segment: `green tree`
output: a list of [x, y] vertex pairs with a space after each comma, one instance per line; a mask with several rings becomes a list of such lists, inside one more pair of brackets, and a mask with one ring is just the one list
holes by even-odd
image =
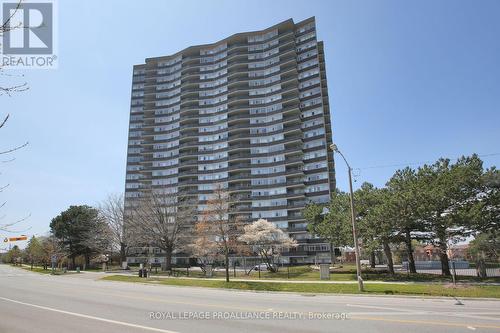
[[38, 264], [43, 260], [44, 254], [44, 250], [42, 245], [40, 241], [37, 237], [33, 236], [32, 237], [29, 241], [25, 250], [24, 251], [26, 255], [26, 257], [32, 268], [34, 264]]
[[337, 190], [333, 194], [329, 205], [321, 205], [313, 203], [307, 205], [303, 212], [304, 218], [309, 222], [308, 227], [309, 232], [320, 237], [330, 244], [330, 252], [332, 265], [335, 263], [335, 255], [334, 251], [335, 247], [340, 247], [349, 245], [353, 246], [353, 240], [350, 213], [350, 206], [349, 195], [343, 192]]
[[406, 248], [409, 270], [412, 273], [416, 273], [416, 267], [413, 252], [412, 240], [419, 232], [424, 230], [425, 226], [420, 222], [418, 214], [419, 196], [419, 189], [417, 185], [416, 171], [408, 167], [402, 170], [397, 170], [386, 185], [387, 189], [387, 196], [384, 205], [386, 216], [390, 218], [395, 224], [397, 235], [401, 236]]
[[380, 243], [375, 234], [369, 232], [378, 221], [373, 221], [373, 211], [379, 203], [378, 193], [378, 189], [368, 182], [364, 182], [358, 190], [356, 190], [354, 194], [356, 218], [359, 232], [358, 233], [358, 238], [361, 239], [362, 249], [370, 254], [370, 264], [372, 268], [375, 268], [375, 252], [380, 247]]
[[490, 232], [488, 233], [481, 233], [476, 235], [475, 239], [470, 242], [468, 250], [470, 256], [474, 257], [477, 260], [482, 259], [494, 262], [498, 260], [500, 252], [500, 234], [497, 232]]
[[[400, 241], [396, 227], [396, 220], [394, 219], [388, 206], [390, 192], [386, 189], [379, 189], [368, 183], [364, 183], [359, 190], [355, 192], [356, 202], [356, 209], [358, 213], [358, 217], [359, 235], [362, 240], [364, 248], [370, 251], [373, 257], [374, 257], [374, 251], [382, 248], [387, 260], [388, 271], [394, 275], [394, 269], [391, 246], [391, 243]], [[374, 258], [370, 260], [374, 265]]]
[[473, 223], [473, 229], [477, 232], [488, 233], [492, 232], [495, 233], [500, 227], [499, 225], [500, 221], [500, 171], [493, 167], [486, 170], [482, 177], [481, 177], [479, 194], [476, 197], [473, 205], [470, 210], [470, 218]]
[[16, 264], [22, 256], [22, 252], [17, 245], [15, 245], [5, 253], [2, 259], [5, 263], [9, 263]]
[[87, 205], [81, 205], [77, 206], [70, 206], [67, 210], [62, 212], [50, 222], [51, 233], [58, 239], [70, 258], [71, 259], [72, 267], [76, 266], [75, 260], [78, 255], [84, 255], [87, 267], [90, 263], [90, 257], [94, 251], [87, 241], [88, 232], [96, 227], [98, 214], [97, 210]]
[[449, 159], [441, 159], [432, 165], [425, 165], [419, 168], [417, 174], [417, 180], [420, 190], [420, 202], [419, 209], [420, 221], [425, 227], [429, 240], [439, 248], [439, 253], [443, 275], [451, 275], [447, 251], [449, 242], [459, 241], [472, 234], [474, 226], [471, 220], [472, 214], [476, 200], [480, 194], [483, 174], [482, 162], [476, 154], [471, 156], [459, 158], [456, 163], [452, 164]]

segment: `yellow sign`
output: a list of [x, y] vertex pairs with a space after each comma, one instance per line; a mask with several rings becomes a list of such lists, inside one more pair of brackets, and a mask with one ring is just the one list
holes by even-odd
[[[9, 237], [8, 240], [9, 242], [13, 242], [27, 240], [27, 236], [21, 235], [23, 236], [13, 237]], [[6, 240], [3, 241], [6, 242]]]

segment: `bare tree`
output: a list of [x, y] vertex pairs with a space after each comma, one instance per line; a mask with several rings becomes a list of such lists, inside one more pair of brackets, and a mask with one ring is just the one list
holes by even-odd
[[[0, 39], [3, 35], [3, 34], [16, 29], [22, 29], [26, 28], [22, 26], [21, 23], [16, 23], [12, 21], [14, 17], [22, 6], [22, 0], [20, 0], [17, 4], [16, 8], [10, 12], [10, 16], [4, 21], [0, 27]], [[24, 91], [28, 89], [27, 82], [17, 84], [9, 84], [6, 86], [0, 83], [0, 95], [6, 95], [11, 96], [12, 93], [17, 92]], [[7, 77], [9, 78], [23, 76], [19, 75], [5, 74], [0, 63], [0, 77]], [[4, 121], [5, 122], [8, 117], [8, 114]]]
[[231, 202], [229, 193], [221, 184], [217, 184], [211, 199], [207, 201], [207, 206], [204, 210], [202, 216], [202, 220], [206, 225], [206, 234], [217, 246], [218, 252], [222, 254], [224, 258], [226, 282], [229, 282], [229, 255], [238, 251], [238, 236], [241, 232], [241, 227], [242, 223], [240, 217], [234, 214], [231, 206]]
[[99, 206], [99, 214], [106, 222], [109, 227], [109, 235], [112, 249], [119, 252], [121, 263], [125, 262], [128, 250], [130, 246], [129, 233], [127, 233], [125, 224], [124, 205], [123, 194], [110, 194]]
[[161, 249], [165, 254], [165, 264], [164, 269], [171, 270], [172, 255], [177, 251], [182, 250], [183, 240], [188, 234], [189, 228], [193, 224], [195, 215], [195, 206], [185, 196], [167, 191], [153, 191], [138, 200], [137, 205], [132, 206], [132, 213], [130, 217], [130, 223], [127, 223], [127, 227], [134, 238], [134, 244], [140, 244]]
[[96, 216], [90, 223], [90, 227], [85, 229], [82, 234], [82, 240], [81, 244], [84, 248], [84, 255], [86, 262], [86, 266], [89, 266], [93, 262], [101, 263], [102, 262], [101, 258], [105, 257], [112, 252], [111, 230], [106, 220], [101, 216], [98, 212]]
[[[11, 12], [9, 17], [0, 25], [0, 38], [2, 38], [3, 34], [12, 30], [22, 28], [21, 24], [13, 24], [12, 21], [13, 18], [21, 7], [22, 3], [22, 0], [20, 0], [17, 4], [16, 8]], [[13, 84], [9, 83], [5, 85], [0, 81], [0, 96], [3, 95], [11, 96], [12, 93], [24, 91], [28, 89], [27, 83]], [[9, 232], [15, 232], [12, 227], [25, 220], [30, 216], [11, 222], [0, 223], [0, 231]], [[26, 141], [25, 143], [11, 148], [0, 150], [0, 157], [18, 150], [29, 144]], [[19, 75], [14, 75], [5, 73], [0, 63], [0, 78], [8, 77], [9, 79], [13, 77], [19, 77]], [[0, 117], [0, 129], [4, 127], [9, 118], [9, 113], [4, 116]], [[0, 193], [8, 186], [8, 184], [0, 187]], [[14, 160], [13, 158], [0, 161], [1, 162], [10, 162]], [[5, 202], [0, 204], [0, 208], [4, 206]]]
[[207, 222], [202, 220], [195, 224], [195, 233], [196, 237], [193, 243], [189, 247], [191, 254], [196, 257], [199, 263], [202, 270], [205, 271], [207, 265], [213, 265], [216, 260], [221, 256], [219, 249], [219, 247], [213, 238], [209, 233], [210, 228]]
[[278, 267], [275, 264], [277, 258], [281, 255], [282, 251], [298, 245], [296, 241], [287, 235], [273, 224], [264, 219], [260, 219], [244, 227], [244, 234], [239, 237], [239, 240], [249, 245], [255, 253], [259, 254], [261, 258], [266, 264], [269, 271], [276, 272]]

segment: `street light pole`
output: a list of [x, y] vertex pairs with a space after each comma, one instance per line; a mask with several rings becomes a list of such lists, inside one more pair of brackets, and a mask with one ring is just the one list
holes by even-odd
[[345, 157], [335, 144], [331, 144], [330, 147], [334, 153], [338, 153], [342, 157], [348, 168], [350, 195], [351, 218], [353, 235], [355, 251], [356, 268], [357, 272], [357, 278], [359, 291], [364, 291], [363, 280], [361, 276], [361, 272], [360, 255], [358, 242], [356, 225], [355, 218], [354, 198], [353, 194], [352, 177], [352, 169], [347, 161]]

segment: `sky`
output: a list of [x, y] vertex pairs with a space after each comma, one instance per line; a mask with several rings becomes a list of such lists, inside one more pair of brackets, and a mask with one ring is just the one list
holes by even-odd
[[[28, 141], [30, 145], [13, 154], [14, 161], [0, 164], [0, 184], [10, 184], [0, 195], [0, 202], [7, 202], [0, 212], [0, 224], [29, 216], [18, 228], [28, 235], [48, 233], [50, 220], [71, 205], [96, 205], [109, 194], [123, 192], [124, 186], [132, 66], [144, 62], [145, 58], [172, 54], [191, 45], [212, 43], [238, 32], [261, 30], [290, 18], [297, 22], [312, 16], [316, 17], [318, 39], [325, 42], [327, 78], [332, 117], [333, 138], [355, 170], [355, 187], [366, 181], [382, 187], [396, 169], [444, 157], [454, 158], [473, 153], [482, 154], [486, 166], [500, 165], [500, 2], [495, 0], [347, 1], [320, 0], [297, 1], [187, 1], [83, 1], [61, 0], [58, 4], [58, 69], [7, 73], [25, 77], [3, 77], [1, 82], [25, 79], [30, 90], [10, 96], [0, 96], [0, 115], [11, 114], [7, 125], [0, 130], [0, 150]], [[336, 158], [337, 186], [348, 191], [347, 170], [341, 159]]]

